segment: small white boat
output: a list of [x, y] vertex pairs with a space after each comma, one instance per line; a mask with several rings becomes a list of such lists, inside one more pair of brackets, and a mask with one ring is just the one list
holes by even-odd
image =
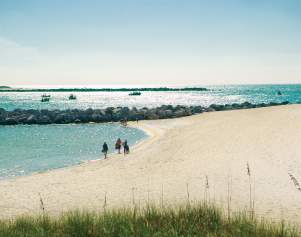
[[50, 97], [52, 96], [44, 94], [41, 96], [41, 102], [49, 102], [50, 101]]

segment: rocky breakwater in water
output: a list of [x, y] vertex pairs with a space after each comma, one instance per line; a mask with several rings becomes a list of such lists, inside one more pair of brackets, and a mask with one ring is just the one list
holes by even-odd
[[115, 121], [114, 122], [126, 119], [129, 121], [142, 120], [149, 120], [173, 118], [177, 118], [205, 112], [246, 109], [282, 105], [288, 104], [288, 102], [276, 103], [272, 102], [267, 104], [253, 104], [246, 102], [239, 104], [235, 104], [217, 105], [213, 104], [208, 107], [196, 106], [180, 106], [164, 105], [154, 108], [141, 108], [115, 107], [109, 107], [105, 109], [91, 109], [91, 108], [84, 110], [75, 109], [69, 110], [32, 110], [34, 109], [27, 110], [17, 109], [13, 111], [7, 111], [0, 108], [0, 125], [34, 124], [56, 124], [79, 123], [87, 123], [92, 122], [99, 123]]

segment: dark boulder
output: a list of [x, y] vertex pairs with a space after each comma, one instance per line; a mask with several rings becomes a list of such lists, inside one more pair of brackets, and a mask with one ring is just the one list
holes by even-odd
[[159, 116], [157, 115], [155, 110], [153, 109], [149, 110], [148, 110], [145, 115], [145, 118], [149, 120], [155, 120], [159, 119]]
[[182, 116], [187, 116], [187, 115], [186, 111], [182, 108], [181, 108], [177, 110], [173, 113], [173, 114], [175, 118], [184, 117]]
[[224, 105], [219, 105], [213, 104], [208, 107], [214, 110], [212, 111], [220, 111], [224, 110]]
[[2, 108], [0, 108], [0, 115], [6, 113], [6, 110]]
[[62, 124], [66, 123], [66, 119], [65, 114], [57, 114], [53, 121], [54, 123], [58, 124]]
[[14, 118], [7, 118], [5, 119], [3, 124], [6, 125], [17, 125], [18, 123], [18, 121]]
[[102, 122], [104, 121], [103, 117], [101, 113], [96, 113], [98, 112], [94, 113], [91, 115], [91, 118], [92, 122], [97, 122], [95, 123]]
[[39, 117], [38, 123], [41, 124], [50, 124], [52, 122], [50, 118], [46, 115], [43, 115], [40, 119]]
[[192, 106], [190, 107], [192, 114], [197, 114], [202, 113], [204, 109], [203, 110], [202, 106]]

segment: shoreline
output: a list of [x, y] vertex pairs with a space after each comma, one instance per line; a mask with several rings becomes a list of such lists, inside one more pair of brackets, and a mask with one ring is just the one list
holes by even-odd
[[[82, 160], [77, 163], [73, 164], [73, 165], [55, 168], [50, 169], [41, 171], [38, 171], [24, 175], [18, 175], [1, 179], [0, 180], [0, 185], [2, 181], [4, 181], [17, 180], [25, 177], [43, 174], [59, 170], [69, 169], [75, 167], [95, 162], [99, 162], [106, 159], [104, 159], [104, 156], [101, 152], [99, 155], [100, 158], [91, 160]], [[151, 137], [153, 133], [149, 130], [147, 129], [141, 129], [139, 130], [144, 130], [143, 131], [146, 135], [144, 138], [137, 141], [131, 147], [131, 149], [135, 149], [138, 147], [143, 144], [143, 142]], [[49, 124], [49, 126], [76, 126], [81, 124]], [[116, 153], [115, 149], [114, 148], [112, 153], [108, 153], [108, 158], [112, 157], [110, 156], [121, 155]], [[37, 124], [32, 125], [22, 124], [16, 126], [41, 126]], [[89, 125], [93, 125], [97, 126], [102, 124], [90, 122]], [[136, 126], [130, 124], [127, 126], [138, 129]], [[108, 124], [120, 124], [117, 122], [108, 122], [110, 123], [105, 123]]]
[[246, 174], [246, 162], [250, 164], [252, 179], [254, 173], [255, 199], [255, 208], [258, 215], [272, 218], [276, 220], [283, 218], [301, 224], [301, 215], [297, 212], [301, 207], [299, 193], [287, 173], [292, 173], [298, 181], [300, 175], [295, 168], [299, 167], [298, 158], [301, 153], [298, 149], [301, 139], [301, 126], [299, 122], [301, 118], [301, 105], [295, 105], [281, 106], [246, 110], [225, 111], [214, 113], [209, 113], [174, 119], [141, 121], [128, 123], [129, 125], [145, 131], [149, 137], [134, 145], [130, 154], [126, 156], [115, 154], [110, 155], [108, 159], [89, 162], [78, 165], [0, 181], [0, 207], [1, 211], [0, 218], [4, 219], [26, 214], [39, 214], [39, 192], [43, 198], [47, 212], [51, 215], [57, 215], [65, 211], [76, 209], [101, 210], [103, 205], [105, 194], [108, 201], [108, 208], [130, 206], [134, 195], [136, 201], [143, 205], [149, 200], [158, 204], [162, 195], [166, 205], [180, 203], [187, 200], [187, 189], [189, 189], [191, 201], [204, 200], [204, 192], [205, 176], [209, 179], [210, 191], [210, 199], [224, 207], [227, 194], [227, 183], [231, 176], [232, 188], [232, 210], [247, 208], [248, 204], [248, 178]]

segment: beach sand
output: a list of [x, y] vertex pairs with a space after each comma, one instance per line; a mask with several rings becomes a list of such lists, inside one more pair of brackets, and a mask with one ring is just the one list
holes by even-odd
[[[51, 215], [56, 215], [64, 211], [76, 209], [101, 210], [105, 208], [141, 206], [149, 202], [161, 205], [174, 205], [188, 202], [188, 193], [190, 202], [208, 199], [220, 205], [227, 206], [227, 198], [231, 195], [231, 210], [247, 209], [249, 205], [249, 177], [247, 173], [247, 162], [251, 170], [252, 194], [257, 215], [271, 218], [278, 220], [283, 218], [295, 223], [301, 223], [301, 193], [290, 178], [289, 173], [301, 182], [301, 105], [290, 105], [255, 109], [206, 113], [178, 119], [149, 121], [142, 121], [130, 125], [143, 129], [150, 134], [149, 138], [137, 145], [128, 156], [114, 154], [110, 154], [108, 159], [85, 163], [78, 166], [60, 169], [38, 174], [6, 180], [0, 182], [0, 218], [10, 218], [23, 214], [40, 214], [40, 194], [44, 202], [46, 211]], [[210, 188], [206, 189], [206, 175]]]

